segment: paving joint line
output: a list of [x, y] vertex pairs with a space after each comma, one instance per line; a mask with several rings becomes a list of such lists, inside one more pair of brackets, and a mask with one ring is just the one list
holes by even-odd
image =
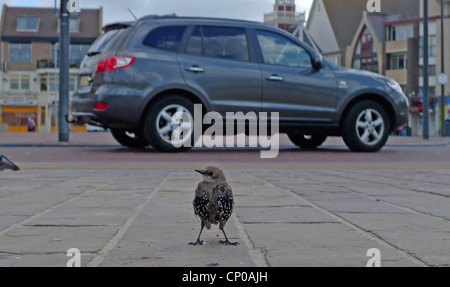
[[286, 188], [273, 184], [270, 182], [253, 175], [249, 173], [249, 176], [264, 182], [275, 188], [280, 189], [293, 196], [309, 204], [313, 207], [321, 211], [331, 217], [348, 226], [354, 230], [361, 235], [373, 241], [382, 246], [392, 248], [396, 250], [407, 259], [414, 263], [423, 267], [428, 267], [429, 265], [425, 262], [418, 258], [414, 256], [410, 253], [387, 241], [381, 237], [356, 225], [335, 213], [328, 210], [310, 201], [305, 199], [299, 195]]
[[125, 223], [120, 227], [118, 231], [105, 245], [91, 261], [87, 265], [87, 267], [98, 267], [102, 265], [102, 264], [111, 253], [115, 249], [117, 245], [122, 239], [136, 219], [140, 214], [145, 207], [162, 188], [167, 182], [170, 177], [171, 177], [172, 173], [169, 173], [164, 179], [153, 191], [147, 198], [146, 201], [137, 207], [133, 215], [127, 219]]
[[[110, 184], [111, 183], [108, 183], [104, 184], [88, 190], [84, 192], [79, 194], [76, 196], [62, 202], [56, 204], [46, 209], [36, 213], [17, 223], [16, 223], [1, 231], [0, 232], [0, 236], [4, 235], [10, 231], [16, 228], [25, 227], [27, 227], [26, 224], [31, 221], [50, 212], [59, 207], [63, 206], [84, 196], [104, 186], [106, 186]], [[48, 186], [51, 185], [50, 183]]]

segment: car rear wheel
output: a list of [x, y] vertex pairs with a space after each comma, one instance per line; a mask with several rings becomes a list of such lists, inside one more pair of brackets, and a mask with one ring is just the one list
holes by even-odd
[[129, 133], [125, 131], [121, 130], [111, 129], [111, 133], [117, 142], [118, 142], [122, 145], [131, 148], [143, 148], [149, 145], [149, 143], [146, 139], [135, 134]]
[[295, 133], [289, 133], [288, 136], [291, 141], [297, 146], [298, 146], [303, 149], [314, 149], [323, 144], [327, 138], [327, 136], [326, 135], [318, 134], [311, 134], [311, 135]]
[[373, 101], [361, 101], [352, 107], [344, 118], [342, 130], [342, 135], [345, 143], [352, 151], [363, 152], [375, 152], [380, 150], [385, 144], [388, 138], [391, 127], [388, 114], [383, 106]]
[[181, 96], [173, 95], [166, 96], [152, 105], [147, 114], [144, 124], [144, 136], [156, 150], [164, 152], [183, 152], [191, 149], [194, 144], [194, 119], [193, 115], [194, 105], [190, 100]]

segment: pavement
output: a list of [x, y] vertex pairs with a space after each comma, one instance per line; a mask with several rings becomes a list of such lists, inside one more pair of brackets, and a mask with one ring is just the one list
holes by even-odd
[[[0, 266], [65, 266], [72, 257], [66, 255], [69, 249], [75, 248], [81, 251], [80, 266], [217, 266], [221, 267], [278, 266], [347, 266], [364, 267], [372, 257], [367, 255], [368, 249], [380, 250], [381, 266], [450, 266], [450, 163], [449, 139], [436, 138], [426, 141], [419, 138], [403, 138], [391, 137], [386, 148], [375, 154], [349, 153], [339, 138], [330, 138], [319, 151], [297, 151], [286, 138], [281, 138], [282, 148], [279, 158], [272, 160], [261, 160], [253, 149], [235, 150], [213, 150], [201, 149], [183, 154], [162, 154], [149, 150], [128, 150], [117, 145], [109, 133], [71, 134], [69, 143], [59, 143], [56, 134], [9, 134], [0, 134], [0, 150], [21, 167], [21, 172], [0, 172]], [[213, 163], [222, 167], [234, 192], [236, 204], [235, 212], [225, 228], [230, 240], [239, 242], [240, 246], [224, 246], [217, 243], [223, 236], [216, 226], [202, 234], [207, 245], [190, 247], [187, 243], [196, 240], [201, 224], [194, 215], [192, 207], [193, 192], [200, 177], [191, 170]]]

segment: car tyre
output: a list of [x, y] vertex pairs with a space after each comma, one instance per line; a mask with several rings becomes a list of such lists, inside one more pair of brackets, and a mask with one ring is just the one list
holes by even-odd
[[377, 102], [366, 100], [357, 103], [350, 108], [343, 121], [342, 132], [342, 136], [345, 143], [352, 151], [359, 152], [377, 152], [384, 146], [388, 138], [391, 128], [390, 120], [385, 108]]
[[118, 142], [122, 145], [131, 148], [144, 148], [149, 145], [149, 143], [145, 138], [141, 137], [136, 134], [135, 135], [134, 137], [130, 134], [123, 130], [111, 129], [111, 133], [114, 138]]
[[[184, 97], [176, 95], [169, 95], [152, 104], [151, 108], [147, 112], [143, 127], [143, 133], [148, 142], [150, 142], [154, 149], [163, 152], [184, 152], [190, 150], [194, 144], [194, 103], [188, 99]], [[174, 125], [171, 120], [176, 120]]]
[[314, 149], [318, 147], [324, 143], [327, 138], [327, 135], [317, 134], [312, 134], [310, 135], [298, 133], [288, 133], [288, 136], [291, 141], [297, 146], [303, 149]]

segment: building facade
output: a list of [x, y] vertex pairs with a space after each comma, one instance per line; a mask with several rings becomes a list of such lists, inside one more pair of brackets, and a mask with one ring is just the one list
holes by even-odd
[[270, 13], [264, 14], [264, 23], [266, 23], [284, 30], [288, 31], [300, 22], [305, 20], [305, 13], [297, 13], [296, 10], [295, 0], [275, 0], [274, 7], [274, 11]]
[[[57, 122], [59, 91], [59, 11], [55, 14], [54, 8], [33, 8], [11, 7], [4, 5], [2, 10], [1, 23], [1, 39], [0, 46], [1, 50], [0, 93], [0, 131], [17, 132], [25, 132], [30, 131], [30, 126], [35, 125], [34, 132], [52, 132], [56, 130]], [[70, 96], [75, 92], [77, 88], [80, 63], [90, 46], [101, 33], [102, 23], [102, 8], [98, 9], [87, 9], [78, 14], [71, 15], [69, 22], [70, 38], [70, 80], [69, 84]]]

